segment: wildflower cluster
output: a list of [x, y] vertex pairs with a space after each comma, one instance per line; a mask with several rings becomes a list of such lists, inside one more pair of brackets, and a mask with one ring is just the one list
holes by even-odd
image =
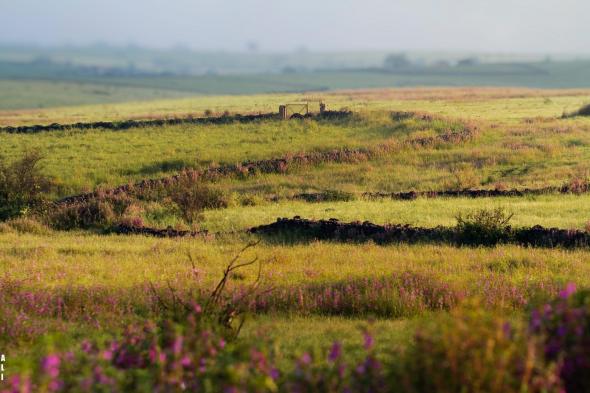
[[585, 392], [590, 391], [590, 335], [590, 291], [576, 291], [575, 284], [569, 284], [560, 294], [559, 299], [546, 305], [540, 309], [533, 311], [530, 322], [530, 328], [531, 332], [544, 338], [544, 354], [546, 358], [559, 363], [559, 376], [562, 381], [567, 392]]
[[263, 350], [253, 346], [241, 345], [235, 342], [226, 343], [226, 338], [213, 328], [207, 329], [203, 323], [200, 309], [196, 308], [181, 325], [167, 320], [159, 324], [148, 322], [143, 325], [131, 325], [126, 329], [121, 338], [103, 343], [84, 341], [78, 350], [66, 352], [48, 352], [41, 360], [32, 378], [20, 375], [11, 377], [8, 388], [1, 393], [21, 393], [37, 391], [54, 392], [126, 392], [130, 391], [161, 392], [204, 391], [247, 392], [271, 392], [277, 390], [276, 380], [278, 373]]

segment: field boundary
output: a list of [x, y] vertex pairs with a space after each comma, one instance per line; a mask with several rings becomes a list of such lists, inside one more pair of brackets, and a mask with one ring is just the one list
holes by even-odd
[[567, 194], [578, 195], [590, 192], [590, 183], [586, 182], [582, 184], [565, 184], [562, 186], [552, 186], [537, 188], [509, 189], [505, 190], [495, 189], [467, 189], [457, 190], [423, 191], [393, 192], [389, 193], [385, 192], [365, 192], [358, 194], [332, 191], [300, 193], [292, 196], [283, 198], [277, 197], [271, 200], [276, 203], [282, 199], [287, 200], [302, 200], [308, 202], [322, 202], [339, 201], [344, 200], [337, 198], [355, 197], [359, 197], [363, 199], [372, 200], [390, 199], [395, 200], [415, 200], [421, 198], [431, 199], [442, 198], [484, 198], [536, 196], [558, 194]]
[[192, 237], [201, 237], [206, 238], [211, 235], [208, 230], [200, 231], [176, 230], [172, 228], [160, 229], [148, 227], [123, 224], [119, 224], [110, 229], [109, 232], [124, 235], [142, 235], [163, 238]]
[[[263, 114], [238, 114], [217, 116], [201, 117], [190, 117], [167, 119], [139, 120], [127, 120], [107, 122], [102, 121], [98, 122], [63, 124], [54, 123], [48, 125], [14, 126], [0, 127], [0, 133], [25, 134], [55, 131], [62, 131], [76, 129], [86, 130], [90, 129], [125, 130], [133, 128], [150, 127], [159, 127], [173, 125], [189, 124], [200, 125], [220, 125], [234, 123], [247, 123], [265, 120], [279, 120], [281, 119], [277, 113], [265, 113]], [[332, 119], [350, 116], [352, 112], [344, 111], [326, 111], [320, 114], [308, 114], [301, 117], [308, 118], [321, 118]]]
[[580, 230], [572, 229], [548, 228], [538, 225], [530, 227], [509, 228], [498, 234], [497, 239], [491, 241], [487, 238], [469, 238], [455, 227], [418, 227], [407, 224], [392, 224], [378, 225], [368, 221], [342, 222], [333, 218], [326, 220], [311, 220], [296, 216], [292, 218], [280, 218], [274, 223], [256, 226], [242, 231], [213, 233], [206, 230], [202, 231], [176, 230], [171, 228], [161, 229], [123, 224], [112, 227], [108, 232], [123, 235], [139, 235], [163, 238], [214, 238], [219, 235], [242, 233], [256, 235], [285, 242], [319, 241], [329, 241], [351, 243], [373, 242], [380, 245], [397, 244], [447, 244], [457, 246], [493, 246], [499, 244], [513, 244], [527, 247], [550, 248], [590, 248], [590, 233]]
[[292, 219], [280, 218], [274, 223], [251, 228], [247, 232], [269, 237], [280, 237], [284, 239], [301, 240], [323, 240], [343, 242], [363, 242], [372, 241], [378, 244], [406, 243], [410, 244], [427, 243], [436, 243], [451, 244], [459, 246], [466, 245], [476, 246], [500, 244], [515, 244], [523, 246], [552, 248], [556, 247], [573, 248], [590, 247], [590, 233], [584, 231], [555, 228], [547, 228], [537, 225], [532, 227], [510, 228], [499, 234], [497, 241], [493, 244], [486, 243], [481, 239], [474, 238], [466, 239], [464, 233], [459, 232], [456, 228], [439, 226], [430, 228], [396, 224], [378, 225], [367, 221], [343, 223], [336, 219], [322, 220], [310, 220], [296, 216]]

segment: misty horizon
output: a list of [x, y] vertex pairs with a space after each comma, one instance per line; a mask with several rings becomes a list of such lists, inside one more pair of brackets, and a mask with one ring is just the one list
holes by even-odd
[[432, 0], [402, 1], [369, 0], [361, 2], [352, 0], [328, 1], [318, 4], [305, 0], [295, 3], [279, 4], [265, 0], [221, 1], [201, 1], [177, 0], [168, 2], [131, 0], [121, 4], [114, 0], [94, 1], [59, 0], [50, 4], [37, 4], [35, 0], [0, 1], [0, 42], [4, 45], [33, 45], [41, 47], [71, 46], [82, 47], [100, 43], [116, 47], [137, 46], [154, 49], [189, 49], [196, 51], [290, 53], [300, 50], [328, 53], [355, 52], [427, 52], [448, 53], [589, 55], [585, 38], [590, 32], [584, 17], [590, 12], [590, 4], [572, 0], [521, 1], [517, 4], [504, 0], [493, 2], [457, 0], [436, 1]]

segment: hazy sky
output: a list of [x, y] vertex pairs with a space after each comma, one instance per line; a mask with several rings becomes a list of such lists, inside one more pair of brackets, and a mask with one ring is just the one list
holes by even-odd
[[590, 1], [586, 0], [0, 0], [0, 43], [35, 43], [44, 45], [104, 42], [123, 45], [131, 43], [156, 47], [166, 47], [181, 44], [198, 49], [244, 50], [247, 42], [256, 42], [262, 51], [290, 50], [301, 47], [317, 50], [435, 50], [497, 52], [581, 52], [590, 53]]

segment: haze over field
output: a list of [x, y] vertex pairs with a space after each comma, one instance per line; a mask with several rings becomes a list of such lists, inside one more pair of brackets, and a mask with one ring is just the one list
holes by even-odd
[[465, 51], [528, 53], [588, 53], [587, 38], [590, 32], [587, 16], [590, 12], [590, 3], [577, 0], [497, 0], [492, 2], [484, 0], [365, 0], [328, 0], [320, 2], [309, 0], [282, 2], [266, 0], [171, 0], [134, 0], [120, 1], [60, 0], [49, 2], [34, 0], [1, 0], [0, 5], [0, 43], [31, 43], [43, 45], [86, 44], [101, 42], [120, 45], [133, 44], [152, 47], [171, 47], [179, 44], [195, 49], [244, 50], [248, 48], [263, 51], [288, 51], [303, 47], [316, 51], [385, 50]]

